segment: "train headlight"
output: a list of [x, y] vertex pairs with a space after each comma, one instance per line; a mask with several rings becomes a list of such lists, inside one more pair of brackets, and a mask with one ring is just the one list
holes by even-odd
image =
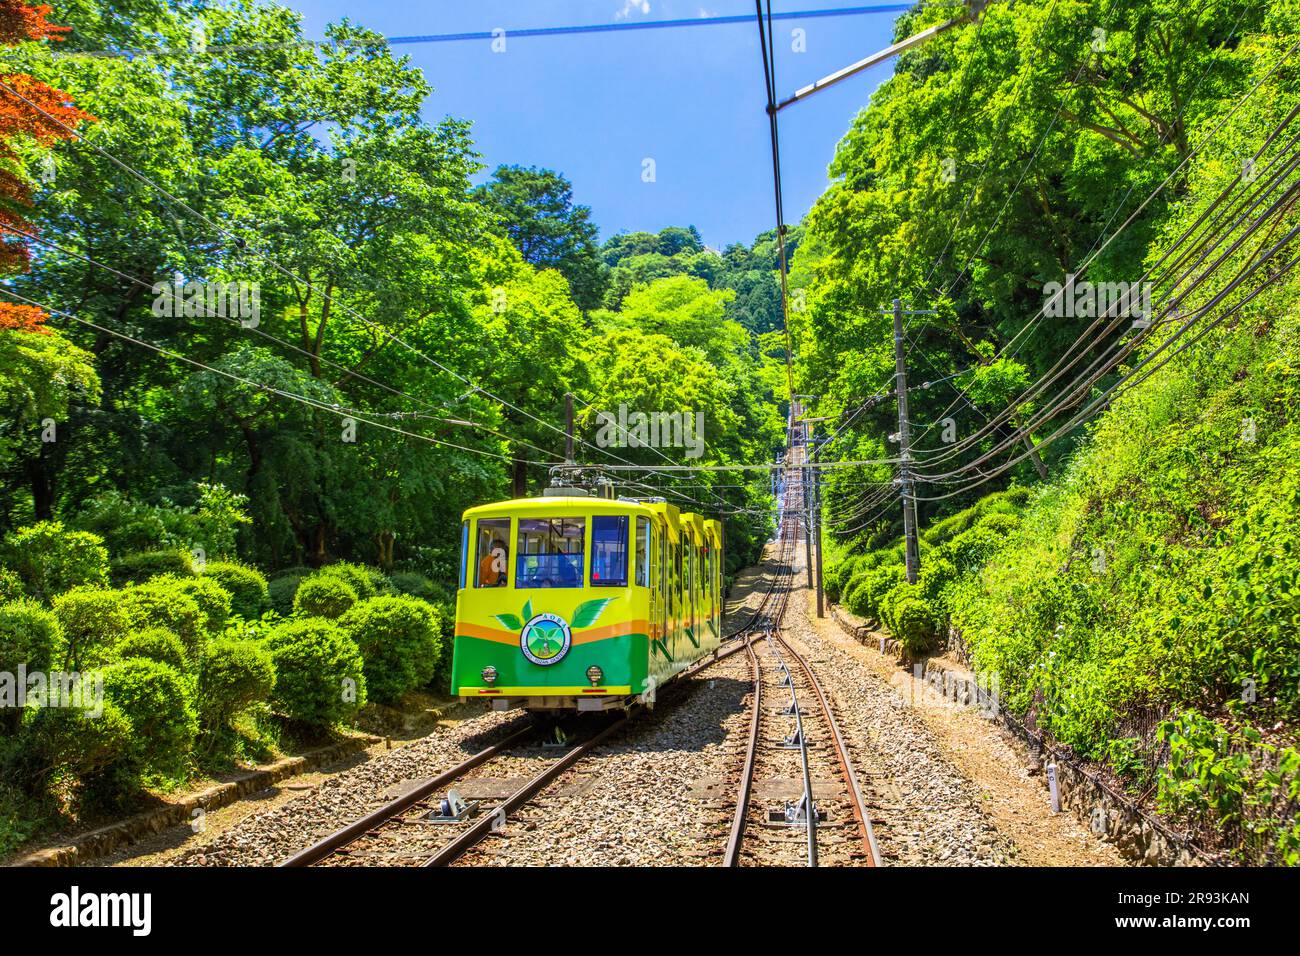
[[586, 675], [592, 685], [594, 686], [599, 684], [603, 678], [603, 669], [596, 665], [591, 665], [586, 671]]
[[498, 676], [498, 672], [496, 668], [490, 665], [483, 668], [481, 672], [481, 676], [484, 682], [489, 685], [494, 684]]

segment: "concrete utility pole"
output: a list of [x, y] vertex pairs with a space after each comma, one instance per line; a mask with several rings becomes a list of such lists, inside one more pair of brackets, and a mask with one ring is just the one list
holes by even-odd
[[566, 448], [565, 456], [566, 464], [571, 465], [575, 464], [574, 451], [574, 415], [573, 396], [572, 392], [565, 392]]
[[824, 618], [824, 593], [823, 550], [821, 518], [820, 470], [815, 467], [811, 469], [813, 485], [813, 511], [814, 521], [813, 538], [816, 549], [816, 612], [818, 618]]
[[917, 519], [913, 484], [911, 474], [910, 438], [903, 321], [904, 314], [900, 300], [896, 298], [892, 301], [893, 311], [894, 341], [896, 361], [896, 389], [899, 418], [900, 476], [904, 523], [906, 578], [909, 583], [916, 584], [919, 565], [919, 549], [917, 537]]

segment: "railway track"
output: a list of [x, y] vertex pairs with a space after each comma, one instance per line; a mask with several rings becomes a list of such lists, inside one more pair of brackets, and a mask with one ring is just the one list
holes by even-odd
[[[783, 586], [772, 585], [778, 601], [768, 623], [744, 641], [753, 680], [750, 732], [737, 789], [736, 808], [723, 860], [725, 866], [805, 863], [808, 867], [827, 863], [879, 866], [880, 858], [865, 799], [831, 703], [809, 663], [783, 636], [780, 628], [794, 577], [795, 525], [787, 520], [782, 530]], [[794, 482], [788, 493], [793, 500], [799, 491]], [[754, 647], [761, 633], [762, 652]], [[779, 709], [768, 700], [783, 701]]]
[[[331, 866], [448, 866], [501, 826], [512, 815], [550, 787], [556, 779], [642, 714], [639, 708], [600, 727], [586, 730], [586, 737], [565, 748], [548, 739], [548, 730], [567, 726], [533, 723], [488, 747], [284, 860], [281, 867]], [[785, 592], [776, 586], [781, 574], [773, 574], [762, 600], [743, 625], [726, 634], [722, 648], [688, 668], [659, 693], [675, 695], [685, 680], [717, 662], [748, 648], [753, 636], [764, 632]], [[472, 795], [483, 793], [462, 809], [445, 803], [451, 790], [460, 788]]]

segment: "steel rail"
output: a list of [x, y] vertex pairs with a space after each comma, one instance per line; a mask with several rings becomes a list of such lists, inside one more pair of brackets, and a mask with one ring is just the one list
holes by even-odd
[[302, 867], [309, 866], [335, 853], [436, 792], [525, 738], [537, 734], [541, 728], [534, 723], [510, 735], [501, 741], [478, 752], [466, 760], [431, 779], [408, 793], [389, 802], [348, 825], [287, 858], [277, 866], [284, 867]]
[[751, 641], [745, 641], [744, 646], [749, 655], [754, 688], [750, 733], [745, 760], [741, 775], [736, 808], [727, 844], [724, 853], [724, 867], [734, 867], [739, 865], [739, 852], [752, 792], [752, 782], [760, 730], [762, 699], [762, 680], [761, 669]]
[[[779, 607], [766, 627], [751, 628], [746, 639], [740, 642], [749, 655], [754, 686], [750, 730], [745, 759], [740, 778], [735, 812], [724, 853], [723, 866], [736, 868], [740, 863], [740, 852], [753, 789], [753, 778], [761, 729], [762, 703], [762, 668], [753, 646], [755, 631], [767, 636], [779, 625], [794, 578], [792, 562], [794, 547], [794, 525], [787, 520], [783, 524], [781, 531], [780, 574], [774, 575], [764, 605], [777, 593], [776, 586], [778, 579], [784, 580], [785, 588], [776, 599]], [[815, 855], [815, 837], [810, 851]], [[803, 751], [806, 769], [806, 747]], [[787, 491], [788, 496], [794, 495], [792, 489]], [[809, 804], [811, 799], [809, 786]]]
[[866, 848], [868, 865], [876, 867], [881, 865], [879, 852], [865, 799], [861, 789], [844, 739], [825, 692], [808, 662], [786, 640], [778, 628], [775, 634], [776, 640], [785, 648], [801, 667], [817, 698], [830, 729], [840, 767], [852, 799], [853, 813]]

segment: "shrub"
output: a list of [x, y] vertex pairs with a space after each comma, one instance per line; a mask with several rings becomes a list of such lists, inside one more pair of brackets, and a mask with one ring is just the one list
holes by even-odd
[[130, 554], [154, 551], [163, 548], [168, 539], [168, 531], [162, 516], [163, 509], [132, 500], [114, 489], [97, 494], [87, 502], [72, 522], [78, 529], [91, 532], [100, 536], [112, 554]]
[[225, 628], [231, 613], [232, 599], [230, 593], [215, 580], [205, 576], [199, 577], [177, 578], [165, 577], [158, 579], [172, 585], [179, 591], [188, 595], [197, 603], [205, 618], [206, 631], [210, 635], [220, 634]]
[[177, 635], [186, 651], [187, 659], [196, 662], [204, 639], [205, 616], [195, 599], [180, 589], [174, 581], [158, 580], [127, 588], [122, 593], [122, 602], [130, 629], [138, 631], [162, 626]]
[[61, 648], [63, 640], [60, 625], [55, 615], [34, 601], [25, 599], [0, 606], [0, 670], [16, 674], [19, 666], [24, 664], [28, 671], [48, 671]]
[[844, 607], [852, 613], [860, 617], [870, 617], [873, 615], [868, 611], [866, 597], [869, 592], [866, 588], [865, 577], [857, 577], [850, 581], [844, 591], [842, 601]]
[[[30, 672], [48, 672], [62, 651], [63, 640], [59, 623], [55, 615], [34, 601], [24, 599], [0, 606], [0, 671], [12, 675], [13, 684], [10, 690], [15, 693], [26, 690], [19, 678], [20, 666]], [[0, 734], [13, 734], [19, 729], [23, 711], [15, 706], [0, 706]]]
[[60, 522], [45, 521], [20, 529], [6, 538], [8, 562], [32, 595], [44, 601], [75, 586], [107, 583], [108, 555], [99, 536], [85, 532], [67, 530]]
[[130, 720], [115, 703], [105, 700], [98, 714], [75, 707], [36, 707], [23, 730], [25, 752], [30, 755], [34, 776], [43, 779], [58, 771], [67, 772], [80, 777], [92, 774], [125, 757], [132, 747], [132, 728]]
[[339, 617], [353, 606], [358, 601], [358, 593], [342, 577], [331, 575], [314, 575], [301, 583], [295, 595], [293, 607], [295, 612], [311, 616], [334, 619]]
[[210, 643], [204, 652], [199, 681], [199, 704], [202, 723], [207, 727], [216, 727], [226, 724], [236, 715], [251, 705], [268, 698], [277, 680], [270, 652], [256, 641], [223, 639]]
[[900, 564], [886, 564], [871, 569], [863, 575], [861, 583], [853, 596], [854, 605], [849, 608], [854, 613], [867, 618], [883, 618], [882, 600], [890, 590], [905, 580], [905, 568]]
[[405, 691], [428, 683], [434, 675], [442, 650], [437, 610], [429, 603], [407, 596], [395, 597], [378, 597], [358, 603], [339, 619], [339, 625], [357, 644], [363, 656], [367, 689], [372, 698], [391, 704]]
[[101, 666], [110, 660], [114, 646], [130, 631], [130, 625], [123, 605], [121, 592], [97, 586], [73, 588], [53, 600], [53, 610], [60, 623], [65, 644], [62, 664], [72, 670]]
[[118, 643], [115, 649], [117, 659], [143, 658], [172, 666], [178, 671], [184, 673], [190, 669], [181, 641], [174, 633], [164, 628], [152, 628], [147, 630], [134, 632]]
[[256, 619], [268, 608], [269, 602], [267, 581], [263, 575], [254, 568], [234, 562], [208, 562], [203, 574], [213, 579], [230, 594], [232, 612], [247, 619]]
[[927, 651], [933, 646], [936, 633], [935, 615], [929, 603], [920, 595], [918, 586], [904, 582], [893, 589], [881, 600], [882, 615], [893, 636], [898, 639], [908, 656], [915, 657]]
[[147, 770], [168, 771], [177, 768], [191, 749], [197, 732], [197, 720], [187, 681], [174, 667], [152, 660], [131, 658], [106, 667], [103, 672], [105, 699], [115, 705], [130, 722], [132, 730], [132, 744], [127, 758], [134, 767]]
[[1021, 524], [1021, 520], [1016, 514], [996, 512], [986, 516], [978, 522], [977, 527], [994, 534], [1001, 535], [1007, 535], [1017, 530]]
[[304, 578], [314, 573], [316, 569], [306, 566], [298, 565], [300, 566], [293, 566], [275, 571], [270, 576], [271, 581], [281, 578], [292, 577]]
[[0, 603], [6, 603], [17, 600], [25, 596], [21, 578], [15, 573], [7, 568], [0, 568]]
[[377, 596], [376, 588], [372, 570], [360, 565], [348, 562], [338, 562], [320, 569], [311, 577], [323, 577], [327, 576], [342, 580], [350, 586], [355, 592], [358, 600], [365, 600]]
[[304, 576], [290, 575], [273, 578], [268, 584], [268, 597], [271, 609], [280, 615], [286, 617], [292, 614], [294, 610], [294, 600]]
[[195, 574], [192, 558], [187, 552], [176, 550], [157, 550], [126, 555], [111, 562], [111, 573], [113, 581], [120, 586], [129, 582], [142, 583], [159, 576], [168, 575], [174, 577], [189, 577]]
[[1002, 548], [1006, 543], [1005, 533], [999, 533], [988, 527], [977, 525], [951, 539], [947, 546], [951, 551], [953, 561], [960, 573], [966, 573], [983, 565], [988, 558]]
[[365, 703], [366, 689], [362, 657], [355, 643], [334, 622], [318, 619], [303, 619], [284, 623], [271, 631], [266, 640], [275, 670], [276, 682], [270, 700], [277, 711], [293, 719], [319, 726], [332, 726], [350, 717]]
[[918, 575], [918, 584], [920, 596], [934, 606], [939, 607], [944, 589], [958, 577], [958, 569], [953, 561], [943, 555], [933, 555], [922, 566]]

